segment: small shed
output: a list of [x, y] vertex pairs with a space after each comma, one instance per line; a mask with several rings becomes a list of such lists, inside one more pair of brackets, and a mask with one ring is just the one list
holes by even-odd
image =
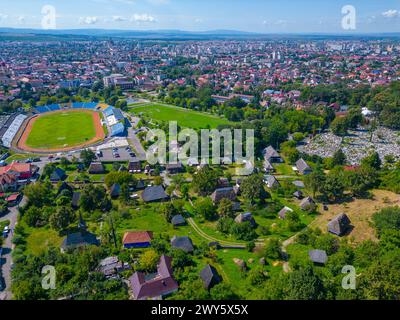
[[179, 214], [180, 215], [176, 215], [172, 217], [171, 222], [171, 223], [174, 227], [183, 226], [187, 224], [186, 221], [183, 216]]
[[180, 249], [187, 253], [189, 253], [193, 252], [194, 249], [192, 241], [188, 236], [174, 236], [171, 240], [171, 246], [176, 249]]
[[308, 196], [301, 201], [300, 206], [303, 211], [314, 211], [316, 207], [317, 206], [315, 201], [310, 197]]
[[289, 212], [293, 212], [294, 211], [290, 208], [286, 206], [280, 210], [278, 214], [280, 218], [284, 220], [286, 218], [286, 214]]

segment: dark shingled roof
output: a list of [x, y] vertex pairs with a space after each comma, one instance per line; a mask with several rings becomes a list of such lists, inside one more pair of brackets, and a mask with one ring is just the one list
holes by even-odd
[[263, 150], [263, 155], [265, 160], [272, 161], [276, 159], [277, 160], [281, 159], [281, 158], [277, 151], [271, 146], [269, 146]]
[[104, 167], [102, 163], [100, 162], [92, 162], [89, 167], [88, 172], [92, 174], [95, 174], [104, 173]]
[[314, 200], [310, 197], [308, 196], [301, 201], [300, 205], [301, 209], [306, 211], [309, 210], [311, 211], [315, 209], [316, 208], [316, 204]]
[[99, 245], [99, 241], [97, 240], [96, 235], [93, 234], [89, 232], [78, 232], [76, 233], [68, 234], [64, 240], [61, 246], [61, 247], [64, 251], [69, 249], [73, 249], [79, 247], [87, 245]]
[[347, 215], [343, 213], [338, 215], [334, 218], [328, 223], [328, 231], [336, 235], [341, 236], [345, 234], [349, 227], [351, 222]]
[[141, 196], [142, 196], [143, 201], [147, 202], [151, 202], [165, 200], [169, 198], [169, 197], [165, 192], [164, 188], [160, 185], [156, 186], [154, 186], [148, 187], [144, 190]]
[[311, 172], [311, 168], [301, 157], [296, 163], [296, 167], [299, 171], [301, 174], [305, 174]]
[[81, 193], [79, 192], [73, 192], [72, 199], [72, 206], [76, 208], [79, 207], [79, 202], [81, 197]]
[[121, 191], [121, 187], [120, 184], [116, 183], [112, 185], [110, 189], [110, 196], [113, 197], [117, 197], [119, 196]]
[[178, 289], [178, 283], [174, 280], [172, 268], [171, 263], [171, 258], [164, 255], [162, 255], [160, 259], [159, 263], [157, 267], [157, 273], [150, 278], [146, 277], [144, 273], [140, 272], [137, 272], [132, 275], [129, 280], [132, 288], [133, 296], [135, 300], [142, 300], [160, 297], [172, 293]]
[[327, 261], [328, 257], [325, 251], [324, 250], [320, 250], [316, 249], [318, 250], [310, 250], [309, 252], [309, 256], [312, 262], [319, 264], [325, 264]]
[[185, 236], [174, 236], [171, 240], [171, 245], [173, 248], [180, 249], [188, 253], [193, 252], [194, 248], [193, 247], [192, 241], [189, 237]]
[[221, 282], [221, 278], [216, 269], [212, 266], [208, 264], [200, 271], [200, 276], [206, 289], [210, 289], [215, 285]]
[[50, 176], [50, 181], [60, 181], [64, 179], [66, 175], [64, 170], [58, 167], [55, 169]]
[[215, 203], [217, 203], [223, 199], [226, 198], [232, 201], [236, 199], [236, 194], [234, 191], [233, 187], [228, 187], [224, 188], [220, 188], [215, 190], [211, 196], [212, 201]]
[[280, 186], [280, 184], [278, 180], [277, 180], [275, 176], [272, 175], [267, 178], [267, 184], [269, 188], [275, 188]]
[[178, 226], [185, 225], [186, 223], [186, 222], [183, 216], [181, 215], [176, 215], [172, 217], [171, 222], [173, 226]]

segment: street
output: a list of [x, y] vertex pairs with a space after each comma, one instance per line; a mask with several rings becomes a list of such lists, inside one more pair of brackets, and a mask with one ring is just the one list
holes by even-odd
[[10, 231], [3, 245], [3, 253], [1, 257], [1, 273], [4, 280], [6, 286], [4, 290], [0, 292], [0, 300], [9, 300], [12, 298], [11, 289], [11, 274], [12, 258], [11, 254], [13, 248], [12, 241], [14, 234], [14, 229], [17, 222], [19, 206], [24, 206], [26, 203], [26, 197], [23, 197], [19, 204], [15, 207], [11, 207], [9, 213], [4, 216], [0, 217], [0, 222], [8, 220], [10, 221]]

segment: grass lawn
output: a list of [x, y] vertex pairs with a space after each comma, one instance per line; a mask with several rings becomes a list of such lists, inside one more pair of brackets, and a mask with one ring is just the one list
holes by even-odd
[[94, 138], [96, 134], [92, 113], [87, 112], [60, 112], [41, 116], [33, 123], [33, 126], [26, 143], [29, 147], [41, 149], [45, 149], [65, 147], [69, 147], [81, 144]]
[[60, 247], [62, 242], [63, 238], [59, 236], [57, 232], [49, 228], [28, 228], [29, 235], [26, 240], [27, 246], [27, 251], [35, 255], [39, 255], [47, 250], [49, 246]]
[[12, 155], [5, 160], [8, 162], [17, 161], [21, 161], [26, 160], [30, 158], [35, 158], [40, 157], [39, 155], [35, 154], [14, 154]]
[[211, 128], [215, 128], [219, 125], [224, 124], [231, 124], [228, 120], [212, 115], [191, 110], [178, 107], [156, 104], [150, 104], [142, 106], [135, 106], [130, 110], [136, 114], [142, 113], [146, 115], [155, 120], [166, 121], [177, 121], [179, 126], [196, 129], [207, 128], [208, 125]]

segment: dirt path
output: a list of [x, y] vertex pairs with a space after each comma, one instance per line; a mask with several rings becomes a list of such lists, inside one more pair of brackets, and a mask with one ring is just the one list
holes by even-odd
[[105, 134], [101, 122], [100, 116], [98, 112], [88, 110], [80, 109], [70, 109], [66, 110], [55, 111], [52, 113], [75, 112], [84, 112], [92, 114], [95, 128], [95, 137], [88, 141], [87, 142], [69, 147], [49, 149], [42, 149], [29, 147], [26, 143], [30, 133], [32, 129], [35, 122], [40, 116], [35, 116], [28, 120], [28, 122], [23, 131], [22, 135], [17, 143], [17, 147], [22, 150], [34, 153], [36, 152], [39, 153], [47, 152], [51, 153], [60, 152], [70, 151], [86, 147], [94, 144], [97, 142], [105, 139]]

